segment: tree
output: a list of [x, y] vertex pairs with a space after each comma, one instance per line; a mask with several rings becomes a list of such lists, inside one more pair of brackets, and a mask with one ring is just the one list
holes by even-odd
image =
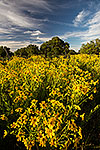
[[39, 53], [39, 51], [38, 46], [34, 45], [30, 44], [32, 45], [27, 46], [26, 51], [28, 53], [28, 57], [32, 56], [33, 54], [38, 55]]
[[6, 52], [4, 50], [3, 46], [0, 46], [0, 57], [6, 57]]
[[96, 41], [90, 41], [90, 43], [84, 44], [83, 43], [79, 51], [80, 53], [89, 54], [99, 54], [100, 50], [100, 40], [98, 39], [94, 40]]
[[70, 52], [67, 54], [74, 55], [78, 53], [76, 52], [72, 49], [68, 51]]
[[35, 54], [36, 55], [40, 54], [39, 53], [39, 51], [38, 46], [30, 44], [31, 45], [26, 46], [28, 47], [21, 48], [14, 52], [14, 55], [22, 57], [26, 57], [26, 58], [31, 56]]
[[26, 52], [26, 48], [21, 48], [16, 51], [14, 53], [15, 56], [26, 57], [28, 56], [28, 53]]
[[65, 54], [65, 58], [66, 58], [68, 53], [69, 53], [69, 47], [70, 47], [69, 43], [65, 42], [64, 45]]
[[51, 40], [47, 41], [40, 46], [40, 50], [41, 54], [44, 54], [46, 58], [47, 57], [52, 57], [60, 55], [64, 55], [65, 54], [66, 55], [68, 53], [69, 49], [69, 44], [67, 42], [63, 43], [65, 42], [58, 37], [53, 37]]
[[5, 46], [0, 46], [0, 57], [2, 58], [6, 58], [10, 59], [11, 56], [13, 56], [13, 52], [10, 51], [10, 48], [9, 48]]
[[99, 52], [100, 52], [100, 39], [96, 39], [95, 42], [96, 40], [96, 46]]
[[45, 58], [47, 58], [47, 51], [48, 53], [52, 50], [51, 49], [48, 45], [48, 42], [46, 42], [42, 44], [40, 48], [40, 53], [45, 55]]

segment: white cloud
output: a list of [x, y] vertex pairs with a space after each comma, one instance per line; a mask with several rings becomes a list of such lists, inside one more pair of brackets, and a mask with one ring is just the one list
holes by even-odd
[[28, 5], [35, 6], [37, 8], [43, 9], [47, 10], [51, 12], [52, 11], [49, 4], [48, 5], [47, 1], [43, 0], [22, 0], [19, 2], [23, 4], [21, 5], [25, 4], [23, 5]]
[[37, 37], [36, 39], [40, 41], [41, 42], [45, 42], [50, 40], [51, 39], [53, 38], [51, 37]]
[[100, 11], [99, 11], [95, 13], [93, 17], [93, 18], [88, 21], [87, 25], [91, 25], [100, 23]]
[[[85, 26], [86, 27], [88, 28], [83, 31], [80, 31], [68, 32], [61, 36], [59, 36], [63, 39], [74, 38], [74, 37], [79, 38], [81, 39], [79, 40], [84, 41], [81, 43], [85, 42], [85, 43], [89, 41], [93, 40], [97, 38], [100, 38], [100, 11], [99, 11], [95, 13], [93, 17], [92, 15], [92, 18], [88, 20]], [[79, 20], [81, 20], [81, 17], [79, 17]]]
[[16, 13], [9, 11], [8, 12], [6, 16], [8, 20], [9, 21], [14, 25], [21, 26], [19, 27], [24, 27], [28, 28], [31, 27], [31, 23], [29, 19], [30, 18], [28, 18], [17, 13]]
[[72, 23], [68, 23], [60, 21], [51, 20], [47, 19], [44, 20], [44, 21], [49, 23], [61, 25], [69, 26], [73, 27], [73, 24]]
[[[36, 13], [47, 12], [51, 13], [52, 10], [50, 5], [49, 5], [48, 1], [44, 0], [0, 0], [0, 39], [1, 39], [5, 41], [0, 41], [0, 45], [5, 45], [11, 48], [12, 52], [13, 51], [17, 49], [33, 43], [39, 46], [41, 45], [37, 43], [41, 41], [36, 39], [35, 42], [31, 42], [32, 40], [31, 38], [35, 36], [38, 36], [44, 34], [40, 30], [42, 26], [47, 19], [40, 19], [30, 15], [29, 12], [33, 14]], [[25, 34], [30, 34], [26, 36]], [[22, 42], [21, 40], [20, 42], [20, 39], [23, 40]], [[24, 40], [27, 39], [26, 40], [25, 42]], [[19, 41], [15, 41], [18, 40], [19, 40]], [[9, 40], [11, 41], [8, 41]]]
[[84, 37], [83, 35], [83, 39], [86, 40], [90, 40], [88, 39], [92, 40], [98, 38], [100, 38], [100, 11], [96, 12], [92, 18], [93, 19], [89, 19], [86, 25], [87, 25], [88, 29], [86, 34], [85, 35]]
[[24, 41], [0, 41], [0, 45], [9, 47], [12, 52], [13, 52], [18, 49], [24, 47], [29, 46], [27, 45], [33, 44], [39, 46], [40, 46], [40, 44], [36, 42]]
[[4, 33], [8, 34], [11, 32], [9, 30], [4, 28], [0, 28], [0, 34], [6, 34]]
[[79, 13], [75, 18], [73, 21], [75, 27], [76, 25], [76, 27], [83, 22], [81, 21], [84, 21], [85, 17], [89, 15], [91, 13], [88, 11], [83, 10], [80, 12]]
[[28, 30], [23, 33], [25, 34], [30, 34], [34, 31], [30, 31]]
[[35, 36], [45, 34], [38, 30], [37, 31], [33, 31], [31, 34], [31, 36]]
[[9, 6], [7, 7], [11, 6], [9, 7], [15, 7], [17, 9], [21, 9], [19, 8], [26, 10], [28, 9], [33, 10], [32, 8], [34, 8], [34, 12], [35, 10], [38, 11], [36, 10], [40, 11], [40, 9], [44, 10], [43, 9], [45, 10], [52, 11], [51, 8], [51, 7], [46, 0], [0, 0], [0, 3], [4, 6]]
[[18, 1], [14, 0], [0, 0], [0, 28], [7, 28], [8, 30], [13, 26], [25, 28], [35, 28], [33, 29], [41, 28], [41, 26], [45, 20], [46, 19], [37, 19], [32, 16], [31, 17], [28, 13], [28, 11], [35, 13], [37, 12], [40, 13], [44, 11], [48, 11], [51, 12], [51, 7], [46, 0], [20, 0], [22, 1], [16, 0]]
[[63, 35], [59, 36], [61, 37], [59, 38], [66, 39], [73, 37], [82, 37], [88, 32], [84, 31], [75, 31], [77, 32], [73, 31], [75, 32], [68, 32]]
[[81, 46], [81, 44], [79, 45], [73, 45], [70, 47], [70, 51], [72, 49], [76, 51], [77, 53]]
[[21, 42], [23, 41], [0, 41], [0, 45], [6, 46], [11, 48], [11, 51], [14, 51], [15, 49], [23, 47], [31, 43], [28, 41], [24, 42], [26, 41]]
[[[33, 31], [28, 30], [23, 33], [28, 35], [25, 36], [29, 36], [30, 39], [35, 39], [37, 41], [39, 35], [44, 35], [46, 33], [44, 33], [39, 30]], [[39, 41], [40, 43], [40, 40]]]
[[0, 24], [4, 24], [4, 26], [8, 26], [8, 29], [11, 25], [15, 25], [19, 26], [28, 27], [29, 25], [29, 23], [27, 19], [23, 16], [21, 12], [18, 13], [18, 10], [14, 7], [11, 8], [11, 5], [7, 5], [3, 3], [0, 2]]

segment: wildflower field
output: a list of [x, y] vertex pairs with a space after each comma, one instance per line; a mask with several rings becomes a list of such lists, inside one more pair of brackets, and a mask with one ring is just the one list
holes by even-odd
[[2, 149], [7, 149], [6, 144], [10, 149], [25, 150], [60, 150], [89, 149], [89, 150], [93, 149], [100, 148], [100, 96], [100, 56], [94, 55], [79, 54], [77, 55], [73, 55], [67, 58], [63, 58], [63, 56], [57, 57], [50, 59], [49, 58], [45, 59], [40, 56], [33, 56], [27, 59], [15, 56], [9, 61], [4, 62], [0, 62], [0, 146]]

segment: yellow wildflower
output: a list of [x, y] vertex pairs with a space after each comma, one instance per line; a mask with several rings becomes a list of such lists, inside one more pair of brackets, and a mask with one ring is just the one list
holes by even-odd
[[55, 136], [54, 130], [52, 129], [50, 129], [46, 127], [45, 130], [45, 132], [48, 138], [51, 138]]
[[94, 91], [95, 94], [97, 91], [95, 86]]
[[3, 114], [3, 116], [2, 114], [0, 118], [3, 120], [5, 120], [5, 114]]
[[39, 146], [46, 147], [46, 143], [47, 139], [45, 135], [44, 136], [44, 132], [43, 134], [41, 130], [37, 135], [39, 135], [37, 137], [38, 143], [39, 141]]
[[91, 94], [89, 98], [89, 99], [93, 100], [94, 96], [93, 98], [93, 94]]
[[82, 119], [83, 122], [84, 118], [85, 113], [84, 113], [81, 115], [80, 116]]
[[45, 101], [43, 101], [40, 103], [40, 107], [43, 109], [45, 109], [47, 107], [47, 103], [46, 105]]
[[21, 113], [23, 109], [24, 108], [18, 108], [14, 111], [19, 112]]
[[35, 117], [31, 116], [31, 119], [28, 121], [32, 122], [29, 124], [32, 125], [33, 127], [37, 127], [35, 126], [37, 125], [39, 121], [38, 117], [34, 116]]
[[52, 117], [48, 120], [48, 126], [51, 130], [55, 125], [55, 119], [56, 118]]
[[77, 105], [72, 105], [76, 108], [74, 109], [81, 110], [81, 108]]
[[82, 130], [80, 126], [79, 128], [79, 133], [78, 131], [80, 138], [81, 140], [82, 138]]
[[77, 113], [76, 111], [75, 116], [78, 117], [78, 112]]
[[7, 131], [5, 129], [4, 132], [3, 138], [5, 138], [7, 135]]

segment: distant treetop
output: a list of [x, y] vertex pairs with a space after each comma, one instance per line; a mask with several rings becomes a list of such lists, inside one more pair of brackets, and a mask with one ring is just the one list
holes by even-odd
[[100, 52], [100, 39], [97, 39], [93, 41], [90, 41], [90, 43], [84, 44], [82, 44], [81, 49], [80, 47], [79, 53], [90, 54], [99, 54]]
[[26, 46], [28, 47], [21, 48], [14, 52], [14, 55], [23, 57], [27, 58], [35, 54], [36, 55], [38, 55], [40, 53], [38, 47], [38, 46], [30, 44], [31, 45]]
[[6, 59], [10, 59], [11, 56], [13, 56], [13, 52], [10, 51], [10, 48], [9, 48], [5, 46], [0, 46], [0, 58]]
[[69, 43], [65, 42], [58, 37], [53, 37], [52, 39], [43, 43], [40, 48], [40, 52], [46, 56], [44, 57], [52, 57], [60, 55], [67, 55], [67, 54], [69, 51], [69, 46], [70, 48]]

